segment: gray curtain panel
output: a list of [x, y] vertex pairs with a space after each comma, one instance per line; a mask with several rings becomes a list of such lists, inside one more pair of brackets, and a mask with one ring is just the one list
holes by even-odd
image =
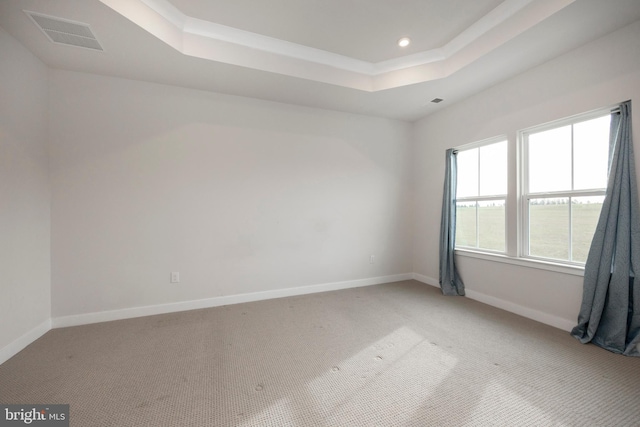
[[465, 295], [464, 285], [458, 273], [455, 263], [454, 256], [456, 225], [456, 193], [457, 161], [456, 152], [452, 149], [446, 150], [446, 164], [440, 234], [440, 246], [439, 255], [440, 259], [439, 272], [439, 282], [443, 295]]
[[629, 101], [620, 106], [620, 112], [612, 114], [610, 143], [614, 152], [610, 160], [609, 178], [604, 202], [585, 267], [583, 298], [577, 325], [570, 333], [583, 343], [590, 342], [615, 353], [620, 353], [630, 356], [640, 356], [640, 283], [635, 280], [636, 272], [640, 272], [640, 216], [633, 150], [631, 127], [631, 106]]

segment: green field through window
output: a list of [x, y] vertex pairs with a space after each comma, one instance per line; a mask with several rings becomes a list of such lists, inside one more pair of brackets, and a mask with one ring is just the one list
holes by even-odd
[[505, 208], [504, 201], [491, 201], [487, 202], [477, 202], [462, 202], [457, 205], [456, 245], [460, 246], [473, 247], [495, 251], [503, 252], [505, 249]]
[[[571, 242], [572, 248], [572, 256], [569, 260], [569, 209], [568, 198], [543, 200], [535, 199], [530, 205], [530, 243], [529, 252], [532, 256], [576, 262], [585, 262], [602, 206], [603, 197], [591, 197], [586, 201], [578, 197], [573, 199], [571, 212], [572, 218]], [[456, 246], [478, 248], [500, 251], [504, 251], [505, 232], [504, 228], [505, 214], [504, 205], [476, 207], [475, 203], [462, 203], [457, 204]], [[476, 225], [478, 220], [482, 224], [479, 233]]]
[[[546, 199], [546, 204], [541, 201], [545, 199], [534, 199], [529, 207], [530, 223], [530, 230], [529, 253], [533, 256], [584, 263], [586, 261], [591, 242], [600, 213], [604, 197], [590, 197], [587, 203], [583, 199], [578, 197], [573, 199], [571, 207], [571, 239], [569, 239], [569, 218], [570, 212], [568, 198], [554, 199]], [[569, 244], [571, 244], [571, 257], [569, 257]]]

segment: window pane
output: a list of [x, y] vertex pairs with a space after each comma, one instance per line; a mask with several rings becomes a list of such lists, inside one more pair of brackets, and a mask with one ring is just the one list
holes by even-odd
[[478, 247], [485, 249], [505, 252], [505, 200], [496, 200], [494, 201], [483, 201], [478, 203], [478, 227], [479, 231], [478, 242]]
[[605, 188], [607, 183], [608, 156], [610, 115], [583, 122], [574, 125], [574, 189], [580, 190], [582, 189]]
[[542, 132], [530, 134], [528, 138], [528, 146], [529, 178], [528, 183], [530, 192], [542, 192], [571, 190], [571, 125], [566, 126]]
[[507, 141], [500, 142], [480, 147], [480, 195], [484, 196], [493, 195], [502, 195], [507, 193]]
[[540, 198], [529, 200], [529, 255], [564, 260], [569, 260], [569, 198]]
[[604, 199], [604, 196], [596, 197], [578, 197], [572, 198], [572, 260], [579, 262], [586, 262], [587, 256], [598, 220]]
[[474, 149], [457, 152], [457, 188], [456, 197], [470, 197], [478, 195], [478, 148]]
[[456, 246], [477, 247], [476, 218], [476, 202], [458, 202], [456, 205]]

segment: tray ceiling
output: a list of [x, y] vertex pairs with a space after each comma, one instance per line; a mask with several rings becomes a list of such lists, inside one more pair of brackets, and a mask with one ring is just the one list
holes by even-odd
[[[1, 0], [0, 5], [0, 25], [51, 68], [119, 77], [299, 105], [407, 120], [415, 120], [640, 19], [640, 0], [421, 0], [214, 0]], [[104, 52], [53, 43], [24, 11], [90, 26]], [[395, 44], [400, 37], [411, 37], [412, 45], [403, 49]], [[445, 100], [437, 104], [429, 102], [435, 97]]]

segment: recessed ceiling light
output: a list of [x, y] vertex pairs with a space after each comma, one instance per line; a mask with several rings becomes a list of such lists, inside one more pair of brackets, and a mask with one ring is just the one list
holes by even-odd
[[444, 100], [440, 98], [435, 98], [429, 102], [436, 103], [436, 104], [441, 102]]
[[404, 37], [398, 40], [398, 45], [401, 47], [407, 47], [411, 42], [411, 41], [408, 37]]

